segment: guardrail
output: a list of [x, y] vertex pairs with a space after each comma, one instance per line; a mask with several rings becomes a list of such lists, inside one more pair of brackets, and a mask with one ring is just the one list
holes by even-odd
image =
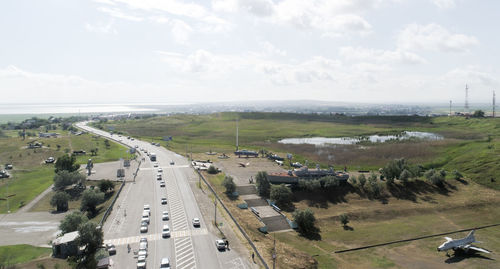
[[240, 231], [247, 240], [250, 245], [261, 262], [266, 269], [269, 269], [269, 267], [255, 246], [250, 238], [239, 224], [237, 221], [227, 208], [213, 188], [199, 171], [195, 169], [195, 170], [208, 187], [218, 201], [221, 206], [223, 207], [226, 212], [231, 218]]

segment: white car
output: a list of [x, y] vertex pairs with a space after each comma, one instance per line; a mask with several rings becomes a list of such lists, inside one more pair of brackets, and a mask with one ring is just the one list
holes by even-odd
[[150, 205], [149, 204], [145, 204], [143, 208], [145, 210], [150, 210]]
[[165, 182], [163, 181], [160, 182], [160, 187], [165, 187]]
[[163, 269], [169, 269], [170, 267], [170, 263], [169, 258], [165, 257], [166, 258], [162, 258], [160, 265], [160, 268]]
[[148, 244], [148, 241], [146, 237], [142, 237], [140, 240], [140, 243], [146, 243], [146, 248]]
[[215, 241], [215, 244], [218, 250], [225, 250], [226, 248], [225, 242], [223, 240], [219, 239]]
[[141, 242], [139, 245], [139, 250], [143, 250], [147, 251], [147, 249], [148, 243], [146, 242]]
[[161, 204], [163, 205], [167, 204], [167, 198], [161, 198]]
[[163, 171], [163, 170], [160, 166], [158, 169], [158, 173], [162, 173]]
[[157, 180], [161, 180], [162, 179], [162, 175], [161, 174], [157, 174]]
[[138, 257], [141, 256], [147, 257], [147, 251], [145, 250], [141, 250], [139, 251], [138, 252]]
[[[154, 167], [158, 167], [158, 163], [154, 163], [153, 165]], [[149, 155], [148, 154], [148, 156], [149, 156]]]
[[172, 160], [171, 159], [170, 165], [174, 165], [176, 163]]
[[148, 226], [146, 225], [141, 225], [140, 230], [141, 233], [145, 233], [148, 232]]
[[200, 227], [201, 223], [200, 224], [200, 219], [198, 218], [193, 218], [192, 222], [194, 227]]
[[149, 216], [144, 217], [144, 215], [141, 219], [141, 223], [145, 223], [149, 225], [150, 224], [150, 220]]
[[169, 220], [169, 215], [168, 211], [163, 211], [162, 216], [162, 220]]
[[171, 233], [168, 225], [164, 225], [162, 231], [162, 236], [163, 238], [168, 237], [172, 236], [171, 235]]
[[148, 216], [152, 215], [151, 214], [150, 209], [145, 209], [143, 212], [143, 217]]

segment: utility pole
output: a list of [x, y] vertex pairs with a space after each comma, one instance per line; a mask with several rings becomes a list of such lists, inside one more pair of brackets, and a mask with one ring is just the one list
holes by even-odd
[[240, 150], [239, 149], [239, 143], [238, 138], [239, 134], [238, 123], [238, 118], [236, 121], [236, 151]]
[[495, 112], [496, 102], [496, 98], [495, 91], [493, 91], [493, 103], [492, 101], [493, 109], [493, 113], [492, 115], [494, 119], [495, 117]]
[[465, 111], [463, 112], [467, 113], [469, 109], [468, 96], [468, 86], [466, 83], [465, 92], [465, 102], [464, 109]]
[[452, 116], [452, 109], [451, 111], [452, 105], [452, 100], [450, 100], [449, 103], [449, 116]]
[[214, 196], [214, 222], [216, 227], [217, 227], [216, 214], [217, 204], [217, 200]]
[[273, 252], [272, 256], [273, 260], [273, 269], [275, 269], [276, 263], [276, 246], [275, 233], [273, 233], [274, 238], [273, 247]]

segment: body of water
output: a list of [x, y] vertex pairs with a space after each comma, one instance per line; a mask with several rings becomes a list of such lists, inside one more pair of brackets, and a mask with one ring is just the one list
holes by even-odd
[[383, 143], [392, 140], [405, 140], [413, 138], [417, 138], [425, 140], [440, 140], [444, 138], [439, 135], [433, 133], [423, 132], [409, 131], [405, 131], [398, 135], [376, 135], [357, 137], [343, 137], [329, 138], [323, 137], [301, 138], [289, 138], [278, 141], [279, 143], [288, 144], [310, 144], [318, 146], [324, 146], [330, 144], [344, 145], [348, 145], [357, 144], [364, 141], [375, 143]]

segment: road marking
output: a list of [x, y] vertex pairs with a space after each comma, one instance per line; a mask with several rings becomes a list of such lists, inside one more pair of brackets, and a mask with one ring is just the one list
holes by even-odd
[[246, 268], [241, 258], [239, 257], [232, 260], [225, 262], [225, 265], [227, 265], [223, 268], [235, 269], [239, 269], [243, 268], [244, 269]]
[[[162, 239], [162, 237], [161, 233], [157, 233], [155, 234], [150, 234], [142, 236], [135, 236], [120, 238], [108, 239], [104, 240], [104, 243], [111, 243], [115, 245], [121, 245], [137, 243], [140, 241], [140, 238], [145, 237], [149, 240], [147, 241], [153, 241]], [[169, 238], [181, 238], [186, 240], [188, 240], [184, 238], [190, 238], [190, 236], [200, 236], [208, 234], [208, 230], [206, 229], [200, 229], [196, 230], [189, 230], [175, 231], [171, 232], [171, 237]]]

